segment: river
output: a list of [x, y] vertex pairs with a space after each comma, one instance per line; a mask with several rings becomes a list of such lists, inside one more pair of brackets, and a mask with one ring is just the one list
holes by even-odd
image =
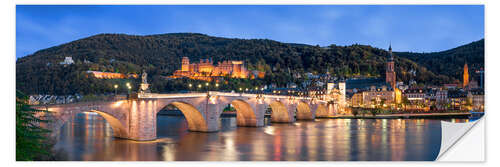
[[[55, 147], [60, 153], [60, 160], [136, 161], [261, 161], [355, 161], [359, 160], [366, 161], [376, 160], [381, 161], [427, 161], [435, 159], [440, 150], [441, 132], [440, 120], [434, 119], [317, 119], [313, 121], [298, 121], [294, 123], [286, 124], [271, 123], [266, 119], [266, 127], [236, 127], [236, 117], [222, 117], [220, 122], [221, 130], [215, 133], [189, 132], [185, 118], [181, 116], [170, 116], [158, 115], [157, 128], [158, 140], [143, 142], [114, 138], [111, 126], [100, 116], [94, 113], [81, 113], [76, 115], [68, 122], [62, 128]], [[466, 119], [454, 119], [450, 121], [460, 122], [469, 121]]]

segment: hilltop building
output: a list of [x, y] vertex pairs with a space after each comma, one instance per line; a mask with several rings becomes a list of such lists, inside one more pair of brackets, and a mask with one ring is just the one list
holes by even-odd
[[59, 63], [59, 64], [63, 65], [67, 65], [74, 64], [74, 59], [73, 61], [72, 57], [65, 57], [65, 60], [64, 61]]
[[[190, 63], [189, 57], [183, 57], [181, 63], [181, 70], [176, 70], [170, 78], [181, 78], [185, 77], [193, 79], [206, 80], [211, 80], [215, 77], [219, 77], [228, 76], [232, 78], [249, 78], [249, 77], [253, 78], [258, 77], [260, 78], [264, 76], [264, 74], [248, 71], [245, 66], [243, 61], [226, 61], [220, 62], [215, 66], [211, 59], [200, 59], [200, 63]], [[254, 74], [254, 73], [258, 76], [249, 76], [249, 74]]]
[[121, 73], [103, 72], [97, 71], [87, 71], [87, 73], [92, 75], [94, 77], [98, 79], [117, 79], [134, 78], [138, 78], [138, 75], [136, 74], [130, 74], [126, 75]]

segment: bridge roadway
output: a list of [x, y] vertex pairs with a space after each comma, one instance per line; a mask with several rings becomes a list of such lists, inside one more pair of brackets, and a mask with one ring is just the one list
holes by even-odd
[[166, 106], [170, 104], [178, 108], [186, 118], [189, 131], [208, 132], [215, 132], [219, 130], [219, 118], [224, 108], [229, 104], [233, 105], [236, 110], [237, 126], [248, 126], [257, 127], [264, 126], [264, 116], [267, 108], [271, 108], [271, 122], [286, 123], [295, 122], [295, 118], [302, 120], [312, 120], [318, 117], [327, 117], [335, 114], [336, 107], [329, 105], [325, 101], [304, 97], [276, 95], [215, 92], [208, 92], [206, 93], [162, 94], [148, 93], [138, 94], [137, 98], [125, 100], [90, 102], [41, 106], [34, 106], [38, 109], [46, 109], [51, 112], [45, 115], [52, 121], [48, 124], [44, 125], [53, 131], [53, 135], [57, 135], [64, 124], [75, 114], [82, 112], [94, 112], [102, 116], [111, 126], [116, 137], [142, 141], [156, 139], [156, 129], [157, 113]]

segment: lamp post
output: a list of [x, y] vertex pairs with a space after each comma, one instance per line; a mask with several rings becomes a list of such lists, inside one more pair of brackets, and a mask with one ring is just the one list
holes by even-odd
[[115, 93], [115, 97], [117, 95], [117, 91], [118, 85], [116, 84], [114, 85]]
[[207, 94], [209, 93], [209, 85], [211, 85], [207, 82], [205, 83]]
[[189, 87], [189, 91], [191, 91], [192, 85], [190, 82], [188, 86]]
[[129, 82], [127, 82], [126, 85], [128, 88], [128, 94], [132, 93], [131, 92], [131, 86]]

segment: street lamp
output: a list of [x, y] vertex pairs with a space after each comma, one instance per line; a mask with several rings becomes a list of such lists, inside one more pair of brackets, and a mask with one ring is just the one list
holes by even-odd
[[115, 95], [116, 97], [118, 85], [116, 83], [114, 86], [115, 91]]
[[128, 90], [128, 94], [132, 93], [131, 92], [131, 87], [129, 83], [127, 83]]

